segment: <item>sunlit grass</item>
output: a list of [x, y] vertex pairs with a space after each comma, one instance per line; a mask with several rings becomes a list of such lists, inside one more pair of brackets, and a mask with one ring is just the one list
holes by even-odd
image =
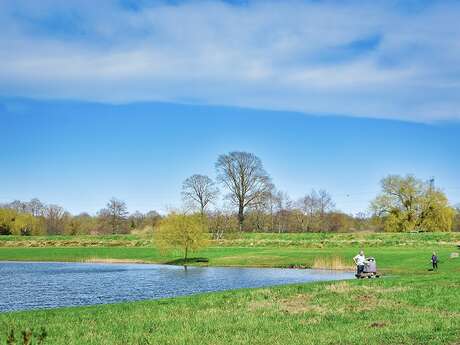
[[[209, 262], [198, 262], [193, 264], [223, 266], [352, 268], [352, 258], [359, 249], [364, 249], [367, 255], [375, 257], [380, 271], [384, 273], [384, 278], [368, 280], [306, 284], [258, 289], [247, 289], [152, 301], [110, 305], [0, 314], [0, 343], [12, 328], [17, 333], [25, 329], [39, 330], [44, 325], [48, 334], [45, 344], [191, 344], [261, 344], [265, 345], [284, 344], [384, 344], [457, 344], [460, 338], [460, 259], [450, 254], [460, 251], [455, 244], [456, 235], [433, 237], [423, 234], [404, 234], [398, 237], [390, 234], [391, 241], [384, 241], [379, 245], [366, 246], [369, 241], [382, 240], [382, 234], [359, 235], [346, 246], [342, 237], [324, 236], [337, 242], [323, 246], [316, 246], [325, 239], [319, 234], [269, 235], [251, 234], [243, 237], [244, 245], [213, 246], [195, 253], [194, 257], [207, 258]], [[180, 255], [161, 256], [153, 247], [53, 247], [36, 248], [18, 247], [0, 248], [0, 260], [76, 261], [81, 262], [174, 262]], [[262, 240], [269, 237], [274, 241], [295, 241], [296, 236], [313, 244], [258, 246], [253, 244], [256, 238]], [[434, 249], [440, 257], [439, 272], [431, 272], [429, 258]], [[410, 238], [416, 238], [412, 244], [407, 244]], [[401, 243], [392, 244], [396, 237]]]
[[5, 330], [30, 328], [38, 329], [46, 324], [48, 335], [46, 344], [188, 344], [192, 345], [211, 344], [216, 345], [225, 344], [379, 344], [455, 344], [460, 335], [460, 282], [459, 275], [441, 273], [414, 277], [404, 277], [373, 280], [309, 284], [215, 293], [145, 302], [40, 311], [0, 314], [0, 328]]

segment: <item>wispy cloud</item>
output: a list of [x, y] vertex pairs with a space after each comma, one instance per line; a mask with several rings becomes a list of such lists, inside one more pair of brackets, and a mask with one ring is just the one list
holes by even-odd
[[0, 3], [0, 22], [2, 26], [0, 37], [0, 94], [17, 96], [80, 99], [116, 102], [152, 100], [207, 103], [357, 116], [393, 118], [415, 121], [460, 120], [460, 29], [458, 25], [460, 3], [452, 1], [434, 2], [412, 1], [410, 5], [389, 1], [362, 2], [348, 1], [247, 1], [227, 2], [205, 1], [99, 1], [5, 0]]

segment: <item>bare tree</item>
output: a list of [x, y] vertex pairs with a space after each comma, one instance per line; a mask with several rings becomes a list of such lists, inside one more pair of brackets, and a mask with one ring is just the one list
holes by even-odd
[[460, 232], [460, 204], [457, 204], [455, 207], [455, 216], [453, 224], [453, 231]]
[[318, 191], [318, 204], [319, 210], [321, 217], [324, 217], [324, 214], [328, 212], [333, 210], [335, 206], [335, 204], [332, 199], [331, 195], [325, 190], [322, 189]]
[[218, 195], [219, 191], [215, 184], [213, 180], [207, 176], [195, 174], [187, 178], [183, 183], [182, 189], [182, 193], [183, 199], [186, 204], [189, 204], [193, 207], [199, 209], [202, 216], [205, 214], [205, 210], [207, 206], [211, 203], [215, 201]]
[[304, 197], [299, 200], [298, 204], [305, 217], [304, 224], [303, 224], [306, 231], [311, 231], [314, 229], [315, 225], [316, 216], [318, 212], [318, 197], [316, 191], [312, 190], [310, 194], [305, 195]]
[[145, 220], [145, 215], [137, 210], [129, 216], [128, 219], [131, 229], [139, 229], [144, 222]]
[[26, 213], [27, 211], [27, 204], [24, 202], [19, 201], [21, 200], [14, 200], [14, 201], [8, 204], [8, 208], [12, 209], [20, 213]]
[[32, 198], [27, 204], [27, 208], [30, 213], [34, 216], [38, 217], [43, 215], [45, 211], [45, 205], [37, 198]]
[[326, 215], [334, 209], [335, 205], [329, 193], [325, 190], [320, 190], [317, 192], [316, 190], [312, 190], [309, 194], [306, 195], [298, 201], [298, 206], [305, 217], [303, 222], [303, 226], [304, 230], [308, 231], [319, 230], [324, 230], [325, 226], [327, 228]]
[[113, 197], [107, 204], [105, 209], [99, 210], [99, 216], [103, 218], [108, 220], [113, 234], [119, 233], [123, 232], [126, 222], [128, 215], [127, 207], [125, 202], [117, 199]]
[[282, 191], [278, 191], [276, 194], [276, 198], [277, 220], [278, 233], [280, 233], [288, 230], [289, 226], [289, 220], [293, 207], [293, 203], [288, 194]]
[[277, 207], [279, 203], [279, 199], [277, 194], [278, 192], [273, 188], [268, 195], [267, 198], [266, 205], [267, 203], [267, 212], [269, 213], [270, 225], [270, 231], [275, 231], [275, 214], [277, 211]]
[[272, 188], [269, 176], [264, 169], [261, 161], [258, 157], [251, 153], [243, 152], [231, 152], [219, 156], [216, 164], [216, 168], [218, 175], [218, 181], [222, 183], [229, 191], [228, 197], [232, 204], [238, 208], [238, 218], [241, 231], [244, 221], [244, 212], [247, 207], [252, 206], [263, 201]]
[[66, 213], [64, 209], [60, 206], [51, 204], [47, 206], [44, 213], [45, 217], [46, 226], [48, 234], [54, 235], [63, 233], [64, 229], [64, 220]]

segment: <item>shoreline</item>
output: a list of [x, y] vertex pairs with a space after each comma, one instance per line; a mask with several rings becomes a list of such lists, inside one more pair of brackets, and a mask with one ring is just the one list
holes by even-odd
[[199, 265], [195, 264], [181, 265], [159, 262], [125, 259], [93, 260], [76, 261], [48, 260], [0, 260], [0, 264], [11, 263], [50, 263], [73, 264], [122, 264], [132, 264], [153, 265], [157, 265], [179, 267], [183, 267], [185, 266], [190, 267], [213, 268], [236, 268], [269, 269], [275, 269], [298, 270], [300, 271], [305, 270], [315, 271], [313, 270], [323, 271], [327, 271], [349, 273], [353, 273], [355, 270], [343, 269], [322, 268], [316, 267], [315, 268], [309, 267], [274, 266], [262, 265]]

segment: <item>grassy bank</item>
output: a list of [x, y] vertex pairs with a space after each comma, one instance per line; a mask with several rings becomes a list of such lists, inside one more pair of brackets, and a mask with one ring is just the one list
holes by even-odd
[[[312, 267], [314, 262], [321, 258], [339, 258], [345, 263], [352, 265], [351, 259], [360, 247], [319, 249], [288, 248], [220, 247], [211, 247], [194, 253], [191, 264], [200, 265], [223, 266], [283, 267]], [[0, 248], [0, 261], [10, 260], [15, 261], [66, 261], [89, 262], [133, 262], [181, 264], [180, 257], [174, 255], [162, 256], [153, 248], [117, 248]], [[432, 250], [437, 250], [442, 264], [448, 269], [454, 268], [457, 262], [460, 263], [460, 259], [449, 259], [450, 255], [456, 248], [440, 246], [425, 248], [371, 248], [365, 251], [367, 255], [376, 257], [380, 270], [387, 272], [424, 272], [429, 266], [429, 260]], [[209, 262], [193, 262], [193, 258], [206, 258]]]
[[309, 284], [250, 290], [243, 290], [145, 302], [5, 314], [0, 314], [0, 326], [5, 334], [8, 329], [20, 330], [27, 328], [38, 329], [45, 325], [48, 335], [47, 344], [187, 344], [193, 345], [212, 344], [398, 344], [457, 344], [460, 337], [460, 288], [460, 274], [434, 274], [413, 278], [405, 277], [374, 280]]
[[[383, 238], [364, 235], [356, 236], [349, 241], [348, 234], [322, 236], [318, 234], [295, 235], [250, 234], [239, 240], [245, 245], [237, 246], [235, 242], [218, 244], [194, 254], [195, 257], [208, 258], [208, 265], [229, 266], [270, 266], [281, 267], [300, 266], [311, 267], [320, 259], [337, 258], [347, 263], [360, 247], [364, 247], [366, 254], [376, 256], [379, 267], [388, 275], [384, 279], [310, 284], [216, 293], [154, 301], [98, 306], [0, 314], [0, 342], [4, 342], [7, 332], [13, 328], [17, 334], [28, 327], [37, 330], [44, 326], [49, 334], [45, 344], [276, 344], [460, 344], [460, 258], [450, 259], [450, 253], [460, 251], [456, 246], [457, 235], [449, 234], [429, 239], [427, 234], [388, 235], [387, 241], [375, 246], [366, 244]], [[118, 247], [38, 247], [16, 246], [0, 248], [0, 260], [87, 261], [110, 260], [169, 263], [177, 262], [178, 256], [161, 257], [150, 245]], [[441, 259], [439, 272], [428, 272], [431, 250], [437, 250]], [[277, 245], [256, 245], [257, 241], [272, 241], [282, 243]], [[325, 240], [330, 241], [321, 247], [318, 243]], [[298, 240], [298, 245], [283, 243]], [[136, 241], [140, 239], [135, 237], [123, 240]], [[400, 243], [391, 242], [397, 237]], [[314, 244], [306, 245], [302, 241]]]

